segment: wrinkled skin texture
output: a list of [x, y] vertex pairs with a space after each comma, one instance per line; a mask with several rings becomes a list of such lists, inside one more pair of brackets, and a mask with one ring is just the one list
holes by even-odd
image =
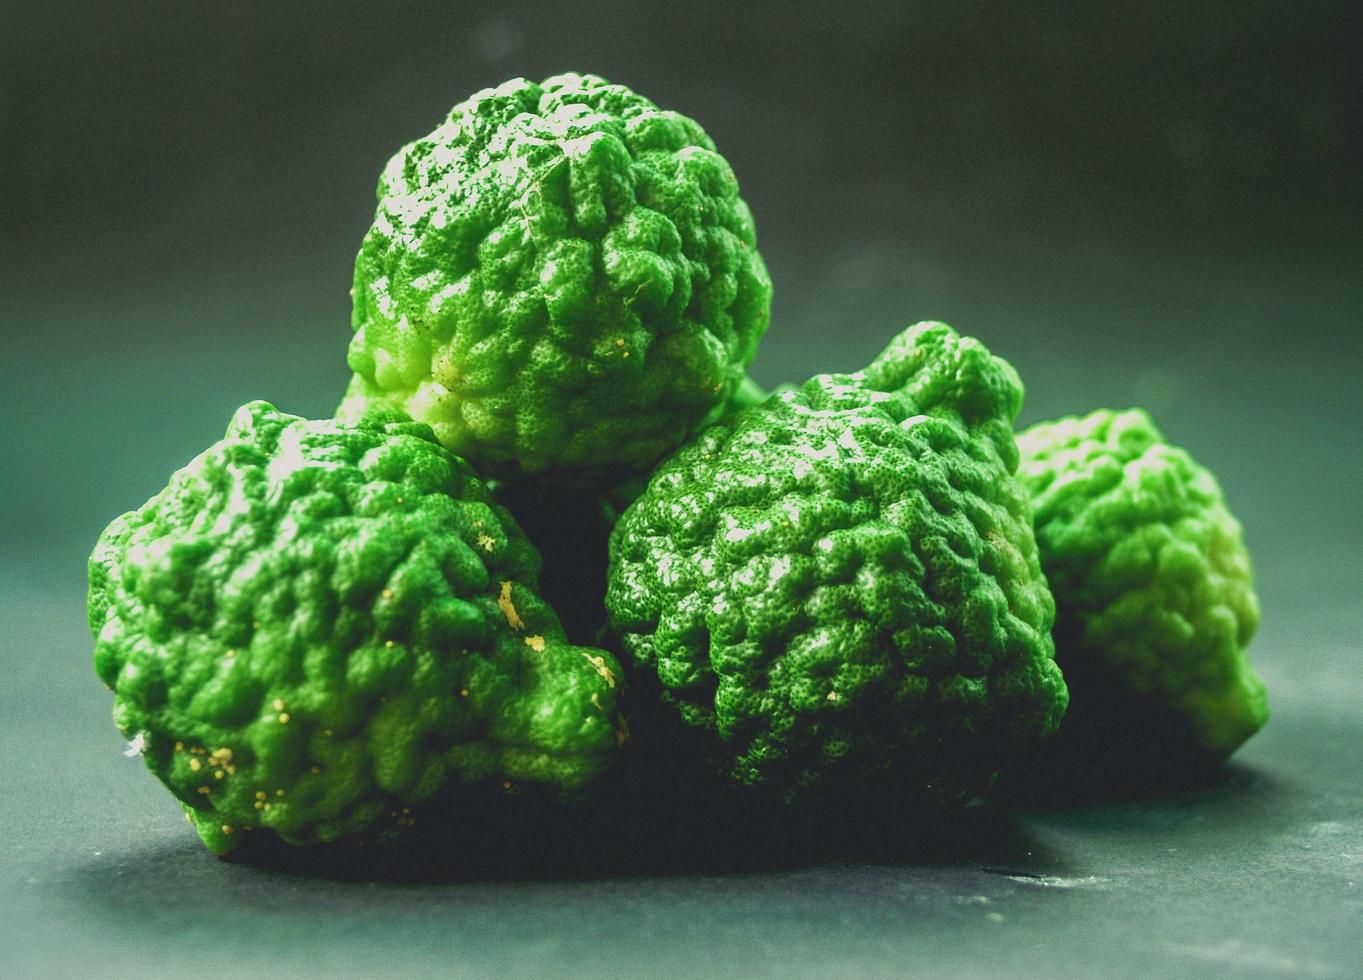
[[648, 466], [683, 439], [736, 392], [770, 317], [771, 284], [757, 248], [753, 221], [729, 166], [696, 122], [596, 76], [566, 74], [538, 84], [517, 78], [457, 105], [443, 125], [395, 155], [379, 182], [377, 215], [355, 262], [353, 336], [348, 359], [355, 376], [338, 414], [347, 418], [375, 405], [397, 408], [432, 426], [442, 443], [488, 473], [509, 477], [549, 470], [589, 480]]
[[531, 781], [570, 792], [603, 770], [617, 743], [616, 664], [608, 653], [569, 645], [553, 611], [536, 596], [537, 554], [466, 463], [440, 447], [427, 426], [393, 416], [372, 415], [355, 424], [299, 420], [258, 401], [237, 411], [224, 438], [174, 475], [164, 491], [108, 526], [91, 556], [88, 610], [98, 676], [115, 691], [115, 725], [139, 748], [148, 767], [179, 799], [209, 849], [231, 851], [246, 831], [268, 828], [290, 843], [332, 842], [411, 823], [410, 808], [441, 790], [474, 783]]
[[978, 789], [1013, 744], [1044, 736], [1057, 727], [1067, 695], [1051, 649], [1053, 602], [1038, 567], [1025, 492], [1012, 476], [1017, 457], [1011, 429], [1023, 392], [1013, 368], [943, 324], [924, 323], [903, 332], [863, 373], [818, 376], [707, 429], [660, 466], [642, 495], [624, 512], [613, 534], [607, 605], [611, 626], [645, 682], [656, 676], [663, 698], [687, 726], [713, 733], [714, 757], [734, 783], [770, 787], [789, 797], [822, 782], [878, 773], [913, 791], [955, 793]]
[[1031, 496], [1042, 564], [1057, 601], [1056, 651], [1073, 693], [1073, 722], [1087, 751], [1120, 740], [1124, 756], [1160, 763], [1184, 762], [1191, 752], [1219, 762], [1267, 721], [1266, 692], [1245, 654], [1259, 623], [1259, 607], [1241, 527], [1227, 508], [1215, 478], [1184, 451], [1168, 444], [1145, 412], [1098, 410], [1082, 418], [1068, 418], [1032, 426], [1017, 438], [1022, 457], [1019, 473]]

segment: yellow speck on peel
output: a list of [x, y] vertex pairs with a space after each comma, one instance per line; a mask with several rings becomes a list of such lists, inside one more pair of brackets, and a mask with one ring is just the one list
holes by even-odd
[[281, 788], [277, 788], [275, 794], [278, 797], [283, 797], [285, 794], [285, 789]]
[[384, 647], [390, 649], [394, 647], [394, 642], [391, 640], [387, 640]]
[[220, 780], [224, 778], [226, 774], [225, 770], [219, 769], [214, 774], [215, 779]]
[[459, 696], [462, 698], [467, 698], [470, 692], [468, 688], [462, 688], [459, 692]]
[[503, 781], [501, 785], [504, 790], [510, 790], [512, 787], [512, 783], [509, 781]]
[[525, 625], [514, 605], [512, 598], [512, 581], [502, 581], [500, 589], [500, 593], [497, 602], [509, 625], [515, 630], [523, 630]]
[[334, 731], [329, 728], [323, 730], [323, 734], [328, 737], [334, 736]]
[[544, 637], [539, 635], [525, 637], [524, 641], [526, 645], [536, 652], [542, 652], [545, 648], [546, 643]]
[[192, 771], [198, 772], [201, 768], [203, 766], [198, 758], [191, 757], [189, 760], [189, 765]]
[[229, 764], [225, 766], [225, 770], [228, 775], [236, 775], [236, 768], [234, 764]]
[[279, 724], [288, 724], [290, 720], [290, 716], [287, 712], [282, 712], [277, 716]]
[[597, 672], [606, 682], [609, 688], [615, 688], [615, 679], [613, 673], [606, 664], [604, 657], [599, 655], [592, 655], [584, 650], [581, 655], [595, 668]]
[[236, 657], [236, 651], [233, 649], [229, 649], [225, 655], [227, 659], [232, 659]]
[[209, 754], [209, 758], [210, 764], [217, 765], [224, 765], [232, 760], [233, 756], [232, 749], [225, 747], [219, 747]]
[[230, 835], [234, 832], [234, 828], [230, 825], [221, 825], [221, 831], [225, 834]]
[[631, 353], [627, 350], [622, 352], [621, 356], [625, 359], [629, 358], [630, 354]]
[[621, 338], [616, 338], [614, 342], [617, 347], [624, 347], [625, 341]]
[[488, 552], [493, 552], [495, 545], [495, 540], [489, 535], [485, 533], [480, 533], [477, 538], [478, 545]]
[[175, 744], [175, 752], [182, 752], [184, 749], [184, 743], [181, 741], [177, 741]]
[[396, 503], [400, 505], [405, 504], [405, 499], [402, 497], [396, 497]]
[[590, 698], [591, 703], [598, 709], [602, 708], [600, 700], [599, 693], [593, 692]]
[[184, 814], [186, 822], [193, 824], [193, 820], [189, 813]]
[[314, 765], [310, 768], [310, 772], [314, 774], [319, 774], [321, 770], [319, 766]]
[[839, 699], [839, 694], [835, 691], [831, 691], [826, 695], [826, 700], [833, 702], [837, 702]]
[[276, 699], [271, 703], [276, 711], [282, 711], [284, 708], [284, 703], [282, 699]]
[[210, 787], [206, 786], [199, 786], [196, 791], [200, 794], [205, 796], [210, 795], [212, 791]]
[[268, 794], [263, 791], [257, 791], [255, 794], [255, 798], [258, 800], [265, 800]]
[[263, 809], [266, 804], [259, 800], [254, 802], [254, 808], [258, 810]]
[[392, 599], [394, 594], [392, 589], [385, 588], [381, 594], [383, 599]]

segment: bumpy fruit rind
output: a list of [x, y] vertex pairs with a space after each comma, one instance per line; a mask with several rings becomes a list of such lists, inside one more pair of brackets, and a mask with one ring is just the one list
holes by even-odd
[[1175, 758], [1190, 751], [1224, 759], [1266, 722], [1268, 712], [1265, 689], [1248, 660], [1247, 649], [1261, 618], [1241, 526], [1228, 509], [1216, 479], [1183, 450], [1169, 445], [1145, 411], [1102, 411], [1038, 424], [1018, 436], [1022, 458], [1019, 473], [1031, 496], [1042, 564], [1057, 600], [1057, 656], [1071, 683], [1077, 719], [1093, 713], [1078, 710], [1090, 699], [1103, 704], [1102, 718], [1091, 718], [1085, 740], [1130, 742], [1124, 731], [1130, 717], [1158, 717], [1155, 727], [1127, 750], [1143, 755]]
[[441, 127], [400, 150], [381, 175], [377, 213], [356, 260], [350, 365], [355, 375], [339, 414], [349, 417], [375, 405], [397, 408], [432, 426], [441, 442], [488, 473], [506, 476], [549, 470], [589, 477], [648, 466], [681, 441], [736, 390], [770, 318], [771, 283], [757, 249], [753, 219], [728, 164], [696, 122], [594, 75], [565, 74], [537, 83], [518, 78], [457, 104]]
[[115, 723], [182, 804], [210, 850], [226, 852], [249, 830], [268, 828], [290, 843], [333, 842], [409, 824], [413, 805], [463, 783], [531, 781], [573, 791], [603, 769], [617, 740], [616, 665], [608, 653], [569, 645], [552, 610], [535, 595], [538, 555], [465, 462], [442, 449], [426, 425], [379, 414], [352, 424], [298, 419], [257, 401], [238, 410], [224, 438], [182, 469], [145, 506], [110, 523], [91, 556], [88, 610], [98, 675], [115, 691]]
[[715, 733], [715, 756], [728, 777], [739, 784], [768, 786], [790, 796], [822, 782], [879, 773], [915, 790], [977, 790], [1011, 747], [1053, 731], [1066, 707], [1066, 691], [1051, 650], [1053, 603], [1038, 565], [1025, 492], [1012, 474], [1018, 460], [1011, 429], [1023, 391], [1012, 367], [942, 323], [922, 323], [905, 331], [865, 372], [820, 376], [711, 426], [664, 462], [613, 531], [607, 606], [612, 627], [637, 669], [656, 681], [684, 724]]

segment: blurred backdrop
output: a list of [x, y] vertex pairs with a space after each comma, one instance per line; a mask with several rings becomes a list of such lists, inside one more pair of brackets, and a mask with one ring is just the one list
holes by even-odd
[[292, 2], [265, 0], [142, 0], [129, 3], [5, 0], [0, 6], [0, 372], [4, 396], [0, 589], [78, 607], [86, 554], [103, 524], [158, 489], [171, 471], [219, 436], [236, 405], [261, 396], [296, 414], [328, 414], [344, 385], [351, 261], [372, 214], [375, 179], [390, 153], [433, 127], [454, 102], [511, 76], [597, 71], [701, 120], [737, 172], [777, 287], [773, 323], [753, 372], [765, 384], [864, 364], [896, 329], [923, 317], [944, 318], [1014, 362], [1029, 387], [1024, 421], [1106, 405], [1145, 404], [1172, 436], [1220, 474], [1258, 560], [1266, 610], [1260, 657], [1270, 680], [1311, 637], [1344, 635], [1363, 598], [1359, 518], [1363, 279], [1362, 6], [1355, 2], [1097, 0], [1083, 5], [989, 2], [622, 3]]

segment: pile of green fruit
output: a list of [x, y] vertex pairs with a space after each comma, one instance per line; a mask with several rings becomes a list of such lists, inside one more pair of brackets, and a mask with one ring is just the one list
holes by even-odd
[[[293, 845], [396, 834], [436, 801], [466, 810], [484, 793], [540, 786], [563, 798], [590, 798], [608, 772], [636, 781], [702, 773], [733, 792], [790, 806], [881, 786], [904, 796], [953, 804], [988, 793], [1001, 773], [1038, 771], [1067, 743], [1097, 767], [1104, 751], [1166, 767], [1219, 763], [1266, 721], [1265, 691], [1245, 658], [1259, 615], [1242, 534], [1211, 474], [1165, 440], [1142, 411], [1099, 411], [1013, 433], [1024, 389], [1010, 364], [940, 322], [908, 327], [862, 372], [820, 375], [767, 396], [746, 375], [769, 321], [772, 289], [734, 173], [696, 122], [596, 76], [570, 74], [480, 91], [392, 159], [379, 182], [377, 213], [355, 263], [351, 382], [334, 419], [307, 421], [256, 401], [237, 410], [225, 434], [140, 508], [111, 522], [90, 557], [89, 616], [98, 675], [115, 693], [115, 722], [215, 853], [230, 852], [248, 832], [268, 830]], [[641, 746], [664, 765], [630, 767]]]

